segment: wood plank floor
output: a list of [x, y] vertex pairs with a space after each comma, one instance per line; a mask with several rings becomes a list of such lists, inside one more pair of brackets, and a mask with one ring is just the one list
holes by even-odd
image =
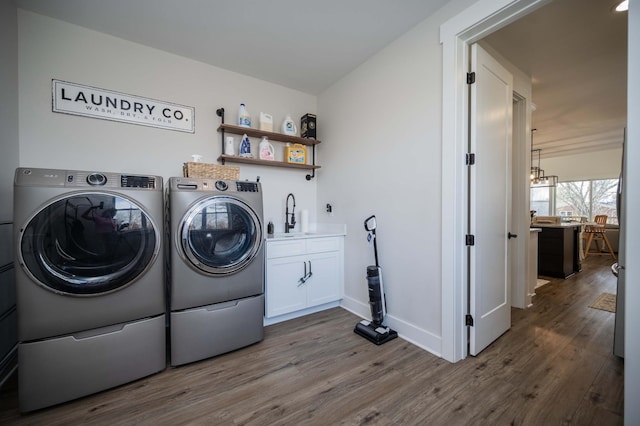
[[470, 357], [456, 364], [449, 363], [400, 339], [378, 347], [351, 332], [358, 318], [339, 308], [267, 327], [264, 341], [233, 353], [165, 371], [123, 386], [54, 407], [23, 415], [18, 414], [16, 380], [10, 380], [0, 392], [0, 424], [33, 425], [186, 425], [476, 425], [621, 425], [623, 409], [623, 361], [612, 354], [614, 314], [587, 307], [602, 292], [615, 293], [616, 280], [609, 271], [610, 257], [594, 256], [587, 259], [581, 272], [566, 280], [555, 279], [537, 290], [533, 307], [526, 310], [512, 309], [512, 328], [477, 357]]

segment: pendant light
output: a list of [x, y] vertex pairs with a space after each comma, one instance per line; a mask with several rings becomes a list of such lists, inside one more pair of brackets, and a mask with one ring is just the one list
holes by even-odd
[[[540, 168], [541, 153], [542, 149], [535, 149], [531, 148], [531, 171], [530, 178], [531, 186], [536, 188], [541, 187], [556, 187], [558, 182], [558, 176], [554, 175], [545, 175], [544, 170]], [[537, 156], [537, 166], [534, 166], [534, 157]], [[538, 129], [532, 129], [532, 148], [533, 146], [533, 133]]]

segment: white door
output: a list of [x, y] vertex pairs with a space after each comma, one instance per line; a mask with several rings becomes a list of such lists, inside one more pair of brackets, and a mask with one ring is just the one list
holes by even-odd
[[512, 75], [475, 43], [472, 47], [472, 70], [475, 74], [475, 83], [471, 85], [470, 130], [470, 152], [475, 154], [475, 165], [469, 166], [469, 233], [474, 235], [474, 244], [469, 249], [469, 292], [470, 302], [469, 311], [474, 323], [470, 326], [469, 349], [470, 355], [476, 355], [510, 328], [510, 287], [508, 269], [508, 234], [510, 223], [511, 199], [511, 139], [512, 117]]

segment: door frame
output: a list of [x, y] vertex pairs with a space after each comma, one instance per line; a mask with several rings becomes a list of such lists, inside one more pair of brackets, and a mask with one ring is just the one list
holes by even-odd
[[442, 233], [441, 237], [442, 269], [442, 305], [441, 356], [451, 362], [460, 361], [468, 355], [467, 330], [465, 323], [468, 296], [467, 283], [468, 270], [465, 241], [468, 207], [468, 192], [465, 159], [469, 126], [468, 95], [470, 90], [465, 80], [469, 62], [469, 46], [502, 27], [518, 19], [551, 0], [480, 0], [440, 26], [440, 41], [442, 45], [443, 86], [442, 107], [443, 114], [442, 131], [442, 162], [445, 166], [442, 170]]
[[509, 263], [511, 282], [511, 306], [518, 308], [528, 308], [531, 304], [530, 284], [528, 280], [529, 256], [528, 256], [530, 232], [530, 187], [529, 174], [531, 158], [531, 116], [532, 110], [530, 90], [526, 91], [517, 87], [518, 79], [514, 77], [512, 143], [512, 228], [519, 237], [515, 240], [510, 252], [511, 258]]

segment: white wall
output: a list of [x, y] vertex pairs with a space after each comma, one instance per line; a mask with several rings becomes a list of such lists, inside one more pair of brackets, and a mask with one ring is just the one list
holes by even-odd
[[371, 214], [377, 215], [379, 260], [382, 267], [387, 300], [389, 324], [404, 337], [436, 354], [440, 354], [441, 322], [441, 167], [441, 104], [442, 82], [441, 47], [439, 41], [439, 25], [472, 1], [449, 2], [445, 7], [387, 47], [318, 97], [319, 125], [322, 130], [322, 168], [318, 191], [318, 204], [321, 208], [327, 203], [334, 205], [334, 216], [326, 219], [347, 225], [349, 232], [345, 242], [345, 298], [342, 305], [366, 317], [370, 317], [365, 274], [366, 266], [374, 263], [372, 247], [367, 244], [363, 221]]
[[[236, 123], [239, 102], [245, 102], [256, 124], [260, 110], [272, 114], [277, 127], [288, 113], [299, 118], [306, 112], [316, 113], [316, 97], [184, 58], [19, 9], [19, 20], [20, 166], [155, 174], [165, 177], [182, 175], [182, 162], [189, 161], [193, 153], [203, 154], [205, 162], [215, 163], [222, 149], [220, 135], [216, 130], [221, 120], [215, 114], [216, 108], [225, 107], [227, 123]], [[195, 107], [195, 134], [185, 133], [51, 112], [51, 79], [57, 79]], [[297, 210], [310, 209], [310, 221], [315, 222], [316, 180], [305, 181], [306, 171], [241, 165], [241, 179], [254, 179], [259, 175], [263, 184], [265, 203], [265, 220], [274, 220], [276, 231], [284, 229], [285, 198], [290, 191], [296, 195]], [[276, 149], [280, 159], [284, 148], [280, 144]], [[258, 140], [253, 140], [253, 152], [257, 152]]]
[[18, 48], [17, 11], [12, 1], [0, 1], [0, 64], [0, 99], [2, 103], [0, 111], [0, 196], [3, 201], [0, 205], [0, 222], [12, 220], [13, 200], [13, 181], [14, 171], [18, 164]]
[[[546, 175], [557, 175], [560, 182], [597, 179], [616, 179], [619, 177], [622, 158], [622, 148], [612, 149], [569, 155], [545, 158], [541, 158], [541, 167], [545, 172]], [[537, 157], [535, 159], [537, 163]]]

